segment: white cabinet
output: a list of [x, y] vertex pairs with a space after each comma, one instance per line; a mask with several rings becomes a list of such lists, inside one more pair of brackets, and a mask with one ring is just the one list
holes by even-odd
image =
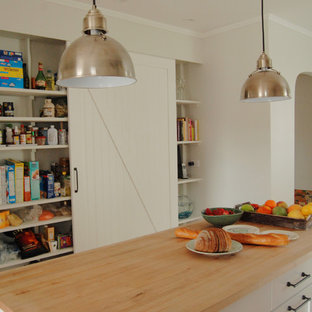
[[[31, 89], [10, 88], [0, 87], [0, 103], [7, 102], [14, 102], [14, 117], [0, 117], [0, 129], [4, 128], [6, 124], [11, 124], [20, 127], [21, 124], [42, 127], [48, 127], [53, 124], [57, 128], [62, 127], [67, 128], [68, 121], [68, 117], [58, 118], [48, 118], [40, 117], [40, 110], [44, 103], [45, 98], [59, 99], [67, 96], [66, 90], [58, 91], [50, 91]], [[5, 50], [23, 52], [23, 60], [27, 65], [29, 78], [36, 76], [38, 63], [40, 61], [48, 68], [55, 72], [57, 71], [59, 58], [65, 46], [64, 41], [6, 32], [0, 31], [0, 49]], [[69, 151], [68, 145], [42, 145], [30, 144], [20, 145], [0, 145], [0, 160], [12, 158], [12, 159], [22, 161], [39, 161], [39, 169], [45, 170], [49, 170], [51, 162], [58, 162], [61, 157], [69, 157]], [[45, 225], [51, 224], [59, 228], [63, 227], [71, 231], [72, 216], [57, 216], [49, 220], [43, 221], [24, 221], [20, 226], [9, 226], [0, 229], [0, 234], [30, 228], [35, 228], [38, 232]], [[12, 214], [20, 208], [28, 209], [35, 205], [43, 205], [43, 209], [46, 204], [60, 205], [65, 201], [71, 200], [70, 196], [35, 200], [12, 204], [5, 204], [0, 206], [0, 211], [9, 210]], [[72, 252], [74, 248], [70, 247], [22, 260], [20, 259], [5, 262], [0, 264], [0, 270], [8, 268], [16, 265], [25, 264], [31, 261], [57, 256], [67, 253]]]
[[179, 213], [179, 224], [197, 220], [200, 216], [200, 212], [203, 208], [199, 200], [202, 196], [199, 189], [198, 185], [202, 179], [201, 172], [201, 155], [200, 150], [201, 140], [200, 123], [201, 125], [199, 105], [202, 105], [198, 99], [199, 95], [198, 85], [196, 83], [201, 66], [202, 65], [178, 61], [176, 63], [176, 95], [177, 117], [176, 123], [177, 139], [178, 167], [178, 192], [180, 201], [186, 198], [192, 202], [194, 209], [192, 215], [188, 216], [188, 213], [183, 212]]
[[72, 177], [78, 176], [78, 186], [75, 177], [73, 181], [72, 199], [75, 209], [73, 217], [75, 251], [82, 251], [177, 226], [176, 144], [175, 129], [175, 61], [161, 58], [137, 54], [130, 54], [134, 63], [137, 79], [135, 84], [128, 87], [86, 90], [69, 89], [69, 122], [71, 131], [70, 152]]
[[312, 259], [310, 259], [305, 262], [296, 266], [296, 267], [278, 277], [261, 288], [251, 293], [222, 310], [222, 312], [226, 312], [257, 311], [266, 312], [273, 311], [271, 312], [302, 311], [311, 311], [310, 304], [312, 296]]

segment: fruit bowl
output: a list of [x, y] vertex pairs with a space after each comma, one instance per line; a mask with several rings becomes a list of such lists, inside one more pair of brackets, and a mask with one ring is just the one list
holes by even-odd
[[240, 220], [241, 217], [243, 213], [244, 212], [238, 209], [228, 208], [210, 208], [212, 214], [215, 210], [219, 209], [223, 209], [223, 210], [228, 212], [230, 211], [234, 213], [232, 214], [213, 215], [209, 215], [205, 214], [205, 210], [201, 211], [202, 217], [209, 223], [210, 223], [215, 226], [220, 226], [230, 225]]

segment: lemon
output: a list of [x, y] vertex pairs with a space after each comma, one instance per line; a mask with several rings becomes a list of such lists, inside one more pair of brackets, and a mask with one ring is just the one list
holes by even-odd
[[301, 210], [301, 212], [304, 216], [308, 216], [308, 215], [312, 214], [312, 205], [308, 204], [304, 206], [303, 206]]
[[295, 210], [297, 209], [293, 210], [288, 213], [288, 217], [298, 219], [305, 219], [304, 215], [302, 214], [300, 210]]

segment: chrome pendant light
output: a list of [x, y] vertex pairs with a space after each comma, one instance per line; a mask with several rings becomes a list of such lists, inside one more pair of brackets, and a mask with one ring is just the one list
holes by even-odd
[[94, 0], [93, 4], [83, 21], [83, 35], [70, 44], [70, 45], [64, 52], [61, 58], [58, 71], [58, 77], [57, 84], [64, 87], [83, 88], [100, 88], [129, 85], [136, 82], [134, 67], [129, 55], [123, 46], [115, 40], [107, 36], [106, 19], [97, 8]]
[[290, 90], [287, 81], [281, 76], [279, 72], [273, 69], [271, 60], [265, 52], [264, 24], [263, 7], [263, 0], [261, 0], [261, 11], [262, 33], [262, 44], [263, 50], [257, 62], [257, 70], [250, 75], [244, 84], [241, 91], [241, 102], [255, 102], [278, 101], [286, 100], [290, 99]]

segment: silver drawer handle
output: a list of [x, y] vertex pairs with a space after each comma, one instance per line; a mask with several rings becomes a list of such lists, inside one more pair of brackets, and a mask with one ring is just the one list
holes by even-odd
[[310, 301], [311, 301], [311, 298], [307, 297], [304, 295], [302, 296], [302, 300], [306, 300], [298, 306], [299, 307], [293, 308], [290, 306], [289, 305], [287, 310], [289, 311], [293, 311], [297, 312], [300, 308]]
[[311, 275], [309, 274], [307, 274], [303, 272], [302, 271], [301, 275], [303, 278], [299, 281], [297, 283], [293, 284], [291, 282], [287, 282], [287, 287], [294, 287], [294, 288], [296, 287], [305, 280], [311, 277]]

